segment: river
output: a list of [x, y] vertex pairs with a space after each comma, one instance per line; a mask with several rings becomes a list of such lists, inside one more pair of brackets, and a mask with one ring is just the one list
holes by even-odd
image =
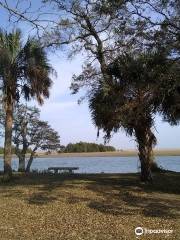
[[[50, 167], [79, 167], [78, 173], [132, 173], [139, 172], [140, 165], [137, 157], [61, 157], [59, 158], [38, 158], [34, 159], [31, 169], [41, 171], [46, 170]], [[157, 156], [156, 161], [158, 165], [163, 167], [164, 169], [173, 171], [180, 172], [180, 156]], [[13, 158], [12, 166], [15, 171], [18, 167], [18, 160]], [[3, 168], [3, 160], [4, 159], [0, 158], [0, 170], [4, 169]]]

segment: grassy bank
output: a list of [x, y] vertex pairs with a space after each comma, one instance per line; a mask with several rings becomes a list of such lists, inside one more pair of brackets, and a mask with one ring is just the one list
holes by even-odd
[[[127, 240], [136, 239], [134, 229], [139, 226], [151, 229], [171, 229], [175, 231], [166, 239], [179, 239], [180, 233], [179, 225], [180, 209], [180, 174], [175, 173], [156, 174], [154, 179], [157, 184], [149, 185], [145, 185], [139, 182], [136, 174], [117, 174], [67, 175], [32, 175], [27, 176], [19, 175], [15, 176], [13, 182], [0, 182], [0, 189], [1, 194], [0, 203], [0, 239], [6, 240], [41, 239], [66, 240], [77, 239], [90, 240], [94, 239], [99, 240], [117, 240], [122, 239]], [[161, 234], [154, 234], [139, 237], [142, 239], [165, 239], [165, 235]]]

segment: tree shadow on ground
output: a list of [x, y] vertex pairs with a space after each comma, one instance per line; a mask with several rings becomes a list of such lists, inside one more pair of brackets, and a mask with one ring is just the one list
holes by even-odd
[[[163, 218], [178, 218], [180, 210], [180, 173], [165, 173], [155, 175], [153, 184], [144, 184], [139, 181], [137, 174], [81, 174], [67, 175], [31, 174], [29, 175], [15, 176], [13, 181], [8, 183], [0, 183], [0, 193], [4, 197], [11, 197], [25, 200], [29, 204], [34, 204], [38, 206], [61, 200], [65, 201], [69, 204], [85, 204], [88, 208], [93, 209], [106, 214], [117, 215], [124, 215], [135, 216], [139, 214], [143, 216]], [[94, 195], [82, 195], [83, 191], [90, 191]], [[24, 187], [31, 190], [28, 194], [24, 192]], [[78, 189], [78, 193], [73, 192]]]
[[[69, 193], [74, 188], [76, 184], [79, 184], [79, 176], [71, 174], [70, 175], [66, 174], [43, 174], [31, 173], [29, 174], [18, 174], [14, 175], [10, 181], [5, 182], [0, 181], [0, 194], [5, 198], [13, 198], [21, 200], [25, 200], [29, 204], [42, 205], [46, 204], [51, 203], [61, 198], [69, 197], [68, 191]], [[24, 191], [24, 187], [28, 189], [28, 193]], [[58, 189], [58, 192], [55, 191]], [[62, 190], [65, 189], [66, 191]]]
[[57, 197], [48, 196], [48, 194], [44, 192], [40, 193], [34, 193], [29, 197], [26, 199], [28, 203], [29, 204], [42, 205], [47, 204], [56, 200], [57, 200]]
[[103, 179], [100, 182], [88, 185], [87, 188], [92, 191], [95, 191], [104, 200], [98, 201], [92, 201], [88, 203], [88, 206], [99, 211], [107, 214], [124, 215], [137, 215], [138, 213], [148, 217], [171, 218], [180, 218], [180, 174], [172, 173], [168, 173], [166, 174], [159, 174], [155, 176], [153, 184], [144, 184], [138, 181], [137, 179], [127, 175], [121, 175], [119, 179]]

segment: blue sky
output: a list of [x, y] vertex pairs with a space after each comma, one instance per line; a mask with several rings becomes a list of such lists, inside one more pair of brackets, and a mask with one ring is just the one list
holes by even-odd
[[[71, 95], [69, 88], [71, 80], [72, 75], [76, 73], [81, 73], [82, 59], [80, 55], [76, 57], [70, 61], [66, 59], [66, 54], [59, 51], [55, 53], [51, 53], [49, 57], [51, 63], [57, 72], [58, 75], [57, 78], [53, 77], [54, 84], [53, 84], [50, 97], [41, 108], [41, 116], [42, 120], [48, 121], [52, 126], [52, 127], [58, 131], [61, 137], [61, 144], [66, 144], [70, 142], [86, 141], [91, 142], [103, 143], [103, 135], [102, 132], [97, 140], [97, 129], [93, 126], [88, 108], [86, 101], [80, 105], [77, 104], [77, 100], [79, 99], [80, 95]], [[156, 117], [156, 129], [154, 130], [157, 137], [158, 143], [157, 148], [180, 148], [180, 126], [173, 127], [169, 126], [169, 124], [162, 122], [160, 117]], [[137, 147], [133, 139], [127, 137], [124, 132], [120, 131], [120, 132], [114, 135], [109, 143], [119, 149], [131, 149]], [[7, 14], [0, 9], [0, 14], [1, 18], [0, 27], [5, 27], [8, 25], [7, 21]], [[23, 24], [22, 26], [23, 30], [27, 27]]]
[[[97, 129], [93, 125], [91, 121], [91, 117], [88, 108], [87, 102], [85, 102], [80, 105], [77, 104], [77, 101], [81, 95], [71, 95], [69, 88], [71, 82], [71, 78], [74, 73], [81, 73], [82, 57], [78, 56], [70, 61], [67, 60], [65, 54], [61, 54], [59, 51], [56, 55], [51, 54], [50, 59], [51, 59], [51, 63], [58, 73], [58, 77], [54, 79], [54, 83], [52, 88], [50, 97], [41, 108], [41, 115], [42, 119], [49, 121], [54, 128], [60, 133], [61, 137], [61, 143], [66, 144], [70, 142], [85, 141], [103, 143], [103, 133], [101, 133], [99, 139], [97, 139]], [[154, 129], [156, 135], [158, 140], [157, 148], [179, 148], [180, 146], [179, 142], [180, 136], [180, 126], [172, 127], [167, 123], [162, 122], [161, 118], [157, 116], [156, 121], [156, 129]], [[135, 148], [136, 144], [132, 138], [127, 137], [123, 131], [121, 131], [114, 135], [109, 143], [119, 149], [126, 149]]]

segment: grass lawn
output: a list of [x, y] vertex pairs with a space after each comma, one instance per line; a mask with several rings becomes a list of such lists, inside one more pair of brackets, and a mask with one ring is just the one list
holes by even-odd
[[109, 174], [75, 175], [44, 175], [32, 174], [27, 176], [19, 175], [14, 176], [13, 182], [0, 182], [0, 239], [5, 240], [19, 240], [23, 239], [30, 240], [42, 239], [61, 240], [77, 240], [81, 239], [86, 240], [91, 240], [95, 239], [100, 240], [120, 240], [118, 239], [130, 240], [137, 239], [133, 229], [139, 226], [149, 229], [173, 229], [173, 234], [148, 234], [138, 237], [138, 239], [180, 239], [180, 173], [165, 173], [154, 176], [154, 184], [147, 185], [140, 183], [136, 174]]

